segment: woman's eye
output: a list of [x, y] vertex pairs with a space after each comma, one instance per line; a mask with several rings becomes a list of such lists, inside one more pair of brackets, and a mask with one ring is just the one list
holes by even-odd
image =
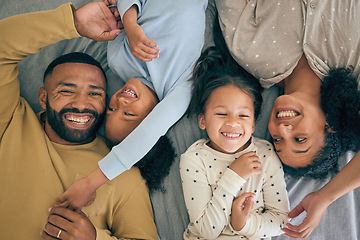
[[274, 138], [273, 141], [275, 143], [279, 143], [281, 139], [279, 138]]
[[305, 142], [307, 139], [308, 138], [295, 138], [295, 141], [299, 143]]
[[134, 116], [136, 115], [126, 112], [123, 113], [127, 116]]
[[112, 112], [116, 110], [113, 108], [107, 108], [109, 109], [107, 110]]

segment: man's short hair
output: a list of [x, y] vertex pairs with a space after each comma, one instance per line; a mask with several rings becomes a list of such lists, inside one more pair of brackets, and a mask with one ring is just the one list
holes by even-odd
[[102, 72], [105, 78], [105, 80], [107, 80], [105, 72], [100, 63], [88, 54], [80, 52], [73, 52], [61, 56], [52, 61], [48, 66], [44, 73], [43, 80], [44, 82], [47, 76], [47, 75], [52, 73], [53, 69], [57, 66], [64, 63], [81, 63], [93, 65], [99, 68]]

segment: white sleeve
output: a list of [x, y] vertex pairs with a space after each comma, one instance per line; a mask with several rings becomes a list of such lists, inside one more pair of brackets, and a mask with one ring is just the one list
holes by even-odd
[[209, 239], [213, 239], [219, 236], [223, 230], [230, 223], [231, 208], [234, 197], [245, 182], [241, 177], [230, 169], [226, 169], [218, 182], [217, 187], [211, 186], [207, 179], [207, 174], [212, 174], [205, 171], [205, 167], [200, 158], [195, 152], [182, 154], [180, 164], [180, 171], [183, 187], [184, 197], [190, 220], [194, 225], [202, 237]]

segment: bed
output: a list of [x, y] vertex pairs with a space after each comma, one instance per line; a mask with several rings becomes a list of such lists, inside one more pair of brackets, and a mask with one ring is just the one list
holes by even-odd
[[[159, 238], [170, 240], [182, 239], [182, 234], [189, 221], [182, 193], [182, 189], [179, 171], [179, 157], [189, 146], [199, 138], [206, 137], [206, 133], [198, 128], [196, 116], [188, 118], [184, 117], [179, 121], [168, 131], [167, 135], [171, 140], [175, 149], [177, 156], [169, 174], [164, 181], [165, 192], [154, 192], [151, 196], [155, 219], [158, 229]], [[39, 53], [31, 55], [19, 64], [20, 71], [19, 76], [21, 88], [21, 95], [26, 99], [36, 112], [41, 110], [37, 96], [38, 89], [42, 86], [42, 75], [48, 64], [55, 58], [63, 54], [76, 51], [88, 53], [100, 62], [104, 68], [108, 79], [108, 96], [110, 96], [124, 84], [108, 67], [106, 59], [106, 42], [97, 42], [84, 38], [76, 38], [69, 40], [65, 40], [44, 48]], [[360, 192], [355, 190], [330, 206], [329, 210], [325, 214], [320, 225], [311, 235], [310, 239], [356, 239], [360, 238], [359, 215]], [[3, 1], [0, 6], [0, 19], [13, 15], [28, 12], [53, 9], [68, 1], [64, 0], [13, 0], [11, 1]], [[323, 186], [332, 176], [322, 180], [304, 179], [296, 179], [286, 176], [290, 200], [292, 208], [302, 200], [308, 193], [316, 190]], [[264, 102], [261, 113], [256, 125], [255, 136], [269, 140], [270, 136], [267, 130], [268, 117], [273, 103], [278, 94], [278, 88], [275, 86], [263, 92]], [[210, 0], [207, 12], [207, 24], [204, 48], [212, 45], [211, 37], [212, 23], [215, 10], [214, 2]], [[73, 4], [78, 7], [90, 1], [82, 0], [72, 0]], [[347, 155], [341, 160], [344, 165], [351, 155]], [[341, 217], [352, 221], [336, 221]], [[344, 209], [340, 206], [347, 206], [348, 210]], [[103, 134], [103, 129], [98, 133]], [[278, 239], [286, 238], [282, 236]]]

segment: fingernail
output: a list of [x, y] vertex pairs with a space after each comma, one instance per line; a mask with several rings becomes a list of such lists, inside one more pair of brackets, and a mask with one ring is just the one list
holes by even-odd
[[48, 212], [51, 212], [52, 208], [51, 206], [49, 209], [48, 207]]

